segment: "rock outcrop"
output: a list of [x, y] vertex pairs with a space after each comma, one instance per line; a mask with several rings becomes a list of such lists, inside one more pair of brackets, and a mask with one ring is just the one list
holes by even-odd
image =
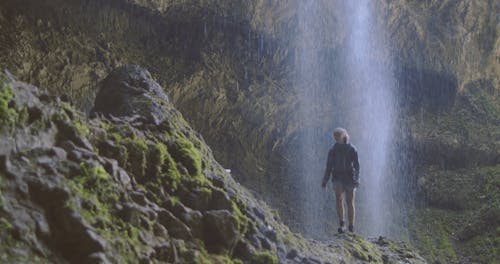
[[[11, 75], [0, 75], [0, 120], [1, 124], [0, 143], [0, 239], [0, 261], [8, 263], [20, 262], [97, 263], [326, 263], [405, 261], [411, 263], [424, 263], [423, 259], [405, 244], [388, 241], [381, 238], [373, 243], [353, 234], [338, 236], [328, 242], [311, 241], [290, 232], [263, 202], [256, 199], [233, 179], [214, 159], [210, 150], [199, 135], [188, 125], [162, 92], [144, 69], [137, 66], [124, 66], [112, 73], [102, 84], [97, 102], [106, 98], [106, 91], [112, 90], [117, 98], [116, 108], [95, 107], [95, 117], [89, 120], [66, 103], [30, 85], [17, 81]], [[161, 114], [161, 119], [149, 119], [119, 104], [139, 106], [154, 104], [155, 112]], [[140, 92], [127, 86], [123, 89], [123, 80], [136, 80], [140, 76]]]
[[146, 70], [134, 65], [126, 65], [115, 70], [102, 82], [99, 91], [96, 96], [95, 104], [92, 112], [96, 112], [111, 116], [121, 117], [122, 116], [138, 116], [146, 119], [145, 121], [149, 123], [159, 124], [167, 118], [163, 114], [162, 103], [168, 103], [168, 97], [162, 89], [159, 84], [152, 80], [151, 74]]

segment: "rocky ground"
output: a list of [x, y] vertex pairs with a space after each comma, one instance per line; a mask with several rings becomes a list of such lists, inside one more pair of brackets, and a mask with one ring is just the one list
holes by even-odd
[[10, 73], [1, 74], [0, 97], [0, 212], [1, 236], [0, 261], [9, 263], [268, 263], [426, 263], [408, 244], [380, 238], [370, 242], [355, 234], [336, 235], [328, 242], [309, 240], [289, 231], [276, 214], [237, 183], [215, 160], [210, 149], [199, 134], [190, 127], [169, 101], [162, 89], [147, 71], [137, 66], [125, 66], [113, 71], [103, 82], [90, 119], [59, 98], [35, 87], [18, 81]]

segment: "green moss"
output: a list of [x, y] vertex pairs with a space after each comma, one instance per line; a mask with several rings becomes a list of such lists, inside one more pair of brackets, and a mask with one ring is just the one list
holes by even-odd
[[116, 142], [122, 142], [123, 140], [123, 139], [119, 133], [109, 133], [108, 136], [110, 139]]
[[73, 123], [79, 135], [84, 136], [82, 137], [87, 137], [89, 134], [89, 129], [86, 125], [79, 121], [74, 121], [74, 123]]
[[13, 229], [13, 225], [6, 219], [2, 217], [0, 217], [0, 230], [2, 230], [2, 232], [8, 233], [12, 231]]
[[126, 146], [128, 154], [127, 171], [129, 171], [135, 176], [137, 180], [141, 181], [144, 177], [146, 172], [147, 164], [147, 154], [148, 148], [146, 143], [143, 139], [132, 137], [128, 137], [123, 140], [124, 147]]
[[238, 259], [233, 259], [232, 262], [234, 264], [244, 264], [244, 262], [242, 260]]
[[[115, 190], [114, 184], [102, 166], [96, 166], [82, 162], [80, 166], [81, 175], [74, 178], [70, 181], [69, 186], [71, 190], [79, 195], [85, 205], [85, 210], [82, 210], [82, 215], [89, 224], [94, 224], [98, 222], [106, 224], [110, 224], [110, 207], [117, 202], [119, 197]], [[73, 209], [79, 209], [77, 204], [73, 200], [69, 200], [67, 206]]]
[[485, 183], [481, 193], [484, 198], [483, 205], [480, 209], [474, 212], [474, 219], [471, 224], [465, 227], [462, 232], [472, 234], [470, 238], [466, 237], [467, 239], [462, 241], [460, 247], [465, 254], [465, 255], [469, 256], [472, 261], [482, 263], [494, 263], [500, 254], [500, 226], [497, 222], [495, 225], [495, 219], [500, 218], [500, 166], [493, 167], [488, 167], [479, 169], [479, 173], [484, 175]]
[[202, 156], [199, 150], [194, 147], [193, 143], [184, 137], [177, 133], [175, 135], [175, 144], [176, 148], [175, 151], [177, 152], [176, 158], [179, 158], [180, 162], [186, 167], [191, 175], [196, 177], [202, 173]]
[[233, 216], [237, 225], [238, 231], [239, 229], [242, 234], [245, 234], [247, 230], [249, 221], [247, 216], [243, 214], [240, 208], [244, 208], [244, 205], [240, 202], [242, 201], [237, 200], [232, 202], [232, 207], [234, 214]]
[[27, 123], [29, 119], [29, 115], [27, 107], [23, 107], [23, 108], [19, 110], [18, 115], [17, 124], [23, 124]]
[[463, 248], [466, 254], [470, 257], [472, 261], [480, 263], [495, 263], [500, 255], [500, 234], [491, 233], [477, 236], [468, 241]]
[[416, 246], [418, 247], [427, 260], [432, 262], [449, 263], [456, 263], [458, 260], [451, 238], [451, 233], [454, 232], [454, 218], [452, 214], [443, 210], [435, 209], [427, 209], [427, 210], [419, 212], [418, 223], [416, 223], [416, 228], [413, 232], [415, 238], [417, 242]]
[[[128, 160], [129, 153], [127, 147], [123, 143], [123, 138], [119, 132], [121, 131], [117, 128], [114, 124], [104, 121], [100, 121], [100, 125], [106, 132], [106, 138], [114, 143], [113, 147], [106, 146], [106, 147], [98, 149], [100, 154], [107, 157], [112, 158], [117, 160], [119, 164], [122, 168], [127, 168]], [[99, 143], [97, 146], [99, 147]]]
[[[454, 263], [458, 262], [461, 256], [470, 259], [474, 262], [488, 263], [487, 259], [494, 255], [498, 248], [495, 243], [495, 230], [498, 225], [493, 224], [500, 216], [500, 166], [474, 168], [440, 172], [440, 178], [435, 177], [431, 180], [441, 180], [431, 184], [436, 190], [436, 192], [447, 193], [439, 198], [440, 200], [447, 199], [458, 201], [455, 196], [462, 197], [466, 193], [463, 203], [467, 202], [471, 206], [462, 206], [461, 209], [450, 210], [431, 208], [417, 211], [413, 218], [415, 220], [412, 225], [412, 238], [424, 257], [431, 262]], [[447, 192], [450, 184], [455, 188]], [[463, 194], [454, 194], [458, 192]]]
[[[12, 238], [3, 239], [0, 248], [0, 263], [35, 263], [33, 264], [42, 263], [53, 263], [42, 256], [37, 255], [40, 253], [33, 252], [29, 245], [24, 242], [16, 240]], [[21, 255], [20, 252], [27, 252]]]
[[109, 180], [109, 177], [107, 173], [102, 166], [91, 166], [86, 164], [82, 162], [80, 165], [81, 170], [82, 174], [82, 178], [96, 178], [98, 182], [99, 181], [104, 181]]
[[76, 199], [70, 199], [67, 204], [68, 207], [78, 212], [82, 215], [86, 222], [92, 225], [96, 228], [98, 234], [110, 243], [112, 249], [121, 259], [114, 261], [119, 262], [136, 262], [138, 257], [137, 255], [143, 246], [139, 239], [139, 228], [128, 222], [125, 222], [116, 216], [117, 214], [113, 206], [119, 201], [120, 195], [117, 191], [118, 188], [102, 166], [83, 163], [80, 166], [80, 175], [71, 179], [69, 183], [69, 188], [80, 198]]
[[161, 167], [163, 164], [164, 159], [165, 161], [166, 156], [168, 153], [166, 146], [161, 143], [156, 143], [155, 148], [156, 154], [158, 155], [158, 159], [160, 163], [158, 166]]
[[367, 241], [361, 237], [356, 235], [349, 235], [346, 240], [343, 241], [344, 245], [355, 258], [371, 262], [382, 262], [381, 254], [379, 250], [371, 243]]
[[177, 168], [177, 166], [174, 160], [167, 151], [167, 153], [165, 153], [164, 163], [165, 168], [166, 167], [165, 173], [164, 171], [162, 178], [164, 179], [166, 185], [171, 191], [175, 191], [177, 188], [181, 181], [181, 175]]
[[278, 261], [277, 257], [273, 254], [269, 252], [257, 252], [256, 254], [252, 256], [251, 261], [251, 263], [256, 264], [278, 264]]
[[205, 253], [203, 253], [200, 258], [200, 263], [203, 264], [243, 264], [243, 262], [241, 260], [237, 259], [231, 259], [229, 256], [225, 255], [213, 255]]
[[171, 205], [174, 206], [180, 203], [180, 201], [179, 197], [175, 196], [171, 196], [169, 202], [170, 200]]
[[157, 142], [157, 143], [148, 147], [148, 152], [147, 157], [148, 155], [147, 161], [148, 159], [147, 171], [148, 177], [154, 179], [159, 177], [162, 170], [163, 166], [165, 162], [166, 156], [168, 154], [166, 146], [161, 143]]
[[7, 127], [7, 128], [15, 126], [18, 123], [19, 115], [14, 107], [11, 106], [11, 102], [12, 102], [15, 96], [10, 85], [6, 81], [5, 77], [2, 75], [0, 75], [0, 127]]
[[44, 130], [48, 127], [50, 123], [49, 121], [44, 119], [45, 118], [41, 118], [33, 121], [30, 125], [30, 132], [35, 135]]
[[85, 121], [82, 120], [82, 115], [70, 104], [66, 102], [61, 102], [61, 107], [63, 111], [63, 113], [68, 119], [72, 120], [72, 122], [77, 132], [80, 136], [86, 137], [90, 134], [89, 128], [85, 125]]

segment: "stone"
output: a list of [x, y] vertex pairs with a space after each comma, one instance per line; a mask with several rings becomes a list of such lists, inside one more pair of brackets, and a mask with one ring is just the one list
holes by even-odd
[[203, 239], [204, 234], [203, 215], [200, 211], [194, 210], [188, 210], [188, 211], [184, 213], [181, 215], [181, 219], [191, 230], [194, 237], [197, 238]]
[[286, 258], [289, 259], [293, 259], [297, 257], [298, 255], [298, 253], [296, 249], [292, 249], [287, 253]]
[[[184, 214], [190, 211], [191, 209], [185, 206], [182, 202], [178, 201], [174, 202], [168, 201], [170, 202], [165, 202], [163, 206], [164, 208], [172, 213], [178, 218], [182, 218], [183, 214]], [[162, 210], [164, 209], [159, 209]]]
[[286, 255], [286, 251], [284, 247], [285, 246], [281, 244], [277, 244], [276, 247], [276, 254], [278, 258], [279, 262], [285, 262], [283, 261], [287, 260]]
[[233, 251], [234, 256], [235, 256], [243, 260], [250, 260], [253, 255], [255, 254], [256, 250], [254, 246], [252, 246], [252, 244], [245, 240], [239, 240], [236, 245]]
[[161, 243], [153, 248], [155, 252], [154, 257], [156, 259], [164, 261], [168, 261], [171, 257], [172, 255], [173, 254], [171, 245], [168, 243]]
[[124, 170], [119, 166], [117, 161], [114, 159], [103, 158], [105, 162], [103, 166], [107, 173], [111, 175], [114, 179], [122, 184], [125, 188], [129, 188], [130, 187], [131, 181], [130, 177], [125, 170]]
[[267, 229], [264, 233], [264, 235], [268, 238], [273, 242], [277, 242], [278, 236], [277, 237], [277, 233], [274, 229], [268, 228]]
[[308, 257], [306, 260], [308, 261], [304, 263], [317, 264], [321, 264], [322, 262], [321, 260], [315, 257]]
[[264, 211], [260, 208], [258, 207], [252, 207], [252, 211], [257, 217], [263, 221], [265, 221], [265, 215]]
[[212, 195], [209, 206], [211, 210], [232, 210], [233, 203], [232, 202], [227, 193], [223, 191], [218, 189], [215, 189], [212, 191]]
[[[151, 75], [147, 70], [136, 65], [124, 65], [111, 72], [100, 84], [100, 88], [96, 96], [94, 108], [91, 112], [119, 117], [139, 115], [145, 122], [152, 123], [157, 125], [166, 119], [165, 110], [162, 105], [168, 103], [168, 97], [158, 83], [152, 79]], [[113, 101], [113, 104], [108, 103]]]
[[186, 206], [195, 210], [204, 211], [208, 209], [210, 207], [211, 193], [207, 192], [200, 188], [194, 188], [196, 189], [189, 190], [181, 186], [179, 189], [179, 196]]
[[50, 237], [50, 228], [43, 216], [39, 216], [35, 218], [36, 224], [36, 231], [37, 235], [46, 239]]
[[103, 252], [95, 252], [97, 253], [93, 253], [88, 256], [85, 263], [92, 264], [106, 264], [111, 263]]
[[104, 251], [106, 247], [106, 242], [103, 238], [99, 236], [93, 228], [87, 228], [85, 232], [86, 236], [88, 239], [88, 245], [82, 245], [86, 248], [91, 249], [95, 252], [96, 251]]
[[187, 240], [192, 239], [193, 236], [189, 227], [187, 226], [170, 212], [164, 209], [163, 209], [159, 211], [158, 210], [158, 215], [159, 223], [163, 225], [167, 230], [170, 235], [176, 238]]
[[274, 249], [273, 248], [273, 243], [267, 238], [262, 236], [258, 236], [258, 238], [261, 244], [263, 249], [270, 250]]
[[236, 220], [230, 212], [226, 210], [213, 210], [204, 212], [205, 240], [205, 245], [208, 251], [215, 253], [232, 252], [233, 249], [240, 236]]
[[222, 188], [226, 187], [225, 186], [224, 180], [223, 176], [219, 175], [220, 174], [215, 174], [208, 171], [205, 171], [204, 173], [205, 177], [211, 181], [215, 187]]
[[83, 148], [87, 150], [93, 150], [93, 146], [92, 145], [88, 140], [87, 138], [81, 136], [78, 131], [72, 123], [68, 120], [60, 118], [54, 118], [54, 122], [57, 127], [58, 131], [57, 138], [58, 136], [58, 140], [63, 141], [68, 140], [72, 142], [79, 147]]
[[138, 204], [130, 202], [126, 202], [121, 205], [122, 206], [121, 210], [118, 211], [117, 216], [121, 218], [123, 220], [127, 222], [131, 223], [135, 225], [140, 225], [142, 220], [141, 221], [141, 217], [148, 217], [148, 210], [144, 207], [138, 205]]
[[157, 237], [168, 238], [168, 232], [166, 228], [162, 225], [156, 222], [153, 225], [153, 231], [154, 233]]
[[130, 191], [130, 196], [133, 201], [141, 206], [146, 206], [148, 202], [146, 196], [145, 197], [144, 193], [136, 191], [132, 191], [131, 193]]

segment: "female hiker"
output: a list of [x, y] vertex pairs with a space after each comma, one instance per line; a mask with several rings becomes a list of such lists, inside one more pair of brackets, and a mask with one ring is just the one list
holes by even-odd
[[357, 151], [354, 145], [349, 143], [349, 136], [347, 132], [344, 128], [336, 128], [333, 133], [335, 143], [328, 153], [327, 164], [321, 187], [325, 188], [331, 175], [336, 197], [336, 205], [339, 222], [338, 232], [342, 234], [345, 230], [344, 213], [343, 198], [343, 194], [346, 193], [347, 206], [348, 210], [348, 218], [349, 224], [348, 228], [350, 232], [354, 232], [355, 206], [354, 207], [355, 191], [359, 184], [359, 164]]

